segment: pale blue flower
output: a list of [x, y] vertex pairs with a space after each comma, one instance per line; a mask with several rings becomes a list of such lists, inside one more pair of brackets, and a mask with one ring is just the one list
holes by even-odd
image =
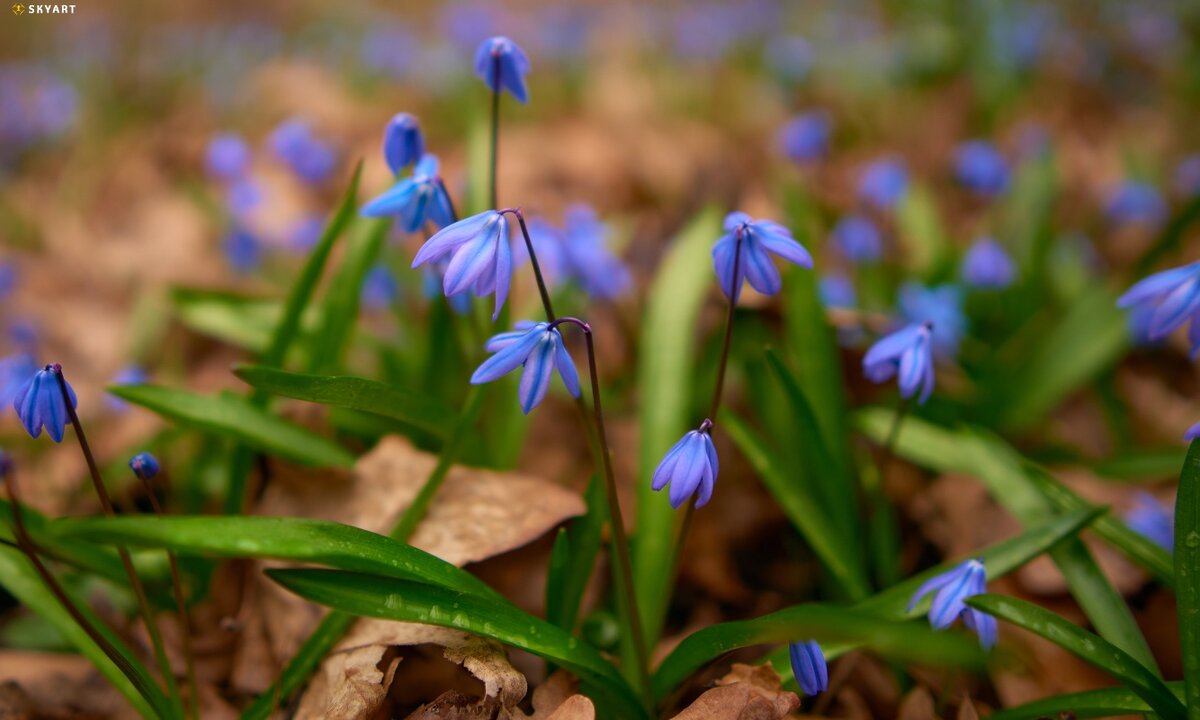
[[928, 616], [931, 624], [935, 629], [946, 629], [961, 617], [966, 626], [977, 634], [983, 648], [988, 649], [995, 645], [998, 633], [996, 619], [965, 604], [967, 598], [986, 592], [986, 570], [981, 560], [972, 559], [964, 562], [947, 572], [937, 575], [921, 585], [913, 596], [907, 608], [910, 612], [925, 596], [936, 591]]
[[994, 145], [981, 139], [962, 143], [955, 152], [955, 171], [957, 179], [966, 187], [981, 195], [989, 197], [1000, 194], [1008, 188], [1010, 172], [1008, 164], [1004, 157]]
[[857, 296], [855, 287], [852, 280], [845, 273], [831, 272], [822, 276], [818, 284], [818, 296], [825, 308], [854, 308], [857, 304]]
[[246, 142], [238, 135], [231, 133], [224, 133], [216, 136], [210, 141], [206, 150], [205, 162], [208, 172], [216, 178], [222, 181], [232, 181], [244, 176], [248, 170], [251, 159], [251, 151]]
[[[13, 405], [21, 422], [31, 437], [38, 438], [44, 428], [56, 444], [62, 441], [66, 424], [70, 419], [59, 382], [62, 372], [60, 364], [48, 364], [33, 374], [15, 394]], [[63, 379], [72, 408], [77, 407], [77, 398], [69, 383]]]
[[520, 367], [524, 367], [518, 391], [522, 411], [527, 414], [544, 399], [554, 370], [557, 369], [565, 387], [572, 396], [580, 397], [579, 379], [574, 363], [566, 349], [558, 329], [545, 322], [535, 323], [525, 321], [517, 324], [516, 330], [492, 336], [484, 348], [495, 354], [480, 365], [469, 380], [474, 385], [493, 381]]
[[1139, 491], [1136, 495], [1136, 503], [1132, 509], [1125, 514], [1124, 519], [1127, 526], [1155, 543], [1169, 552], [1174, 550], [1174, 512], [1149, 493]]
[[877, 262], [883, 255], [883, 239], [878, 227], [868, 217], [861, 215], [848, 215], [839, 220], [832, 230], [832, 237], [834, 245], [846, 259], [854, 263]]
[[337, 163], [337, 155], [332, 147], [316, 136], [308, 122], [297, 117], [283, 122], [274, 129], [269, 138], [269, 145], [276, 156], [281, 160], [301, 179], [309, 183], [318, 184], [329, 178]]
[[443, 278], [443, 289], [446, 296], [451, 297], [470, 291], [479, 298], [495, 292], [495, 306], [493, 321], [497, 318], [507, 297], [511, 281], [512, 254], [507, 221], [504, 215], [494, 210], [489, 210], [449, 225], [435, 234], [420, 248], [412, 264], [413, 268], [449, 257]]
[[380, 264], [371, 268], [365, 276], [361, 292], [361, 303], [367, 310], [379, 310], [388, 308], [397, 299], [399, 292], [399, 287], [394, 276], [387, 266]]
[[789, 644], [789, 654], [792, 671], [797, 683], [806, 696], [813, 696], [827, 689], [828, 685], [828, 670], [825, 658], [818, 643], [812, 640], [803, 642], [794, 642]]
[[1003, 289], [1012, 285], [1016, 276], [1016, 264], [1001, 245], [990, 237], [982, 237], [975, 241], [968, 250], [962, 262], [961, 275], [967, 285], [982, 289]]
[[678, 509], [694, 495], [696, 496], [695, 508], [703, 507], [711, 498], [719, 471], [718, 458], [706, 423], [705, 429], [688, 431], [668, 452], [658, 466], [652, 478], [651, 486], [654, 491], [660, 491], [670, 483], [669, 501], [673, 508]]
[[869, 348], [862, 361], [864, 373], [872, 382], [881, 383], [896, 375], [902, 397], [907, 399], [919, 393], [918, 402], [924, 404], [934, 389], [934, 365], [932, 351], [932, 329], [929, 323], [910, 325], [884, 337]]
[[790, 230], [770, 220], [754, 220], [743, 212], [733, 212], [726, 216], [724, 224], [725, 234], [715, 244], [712, 253], [716, 273], [721, 289], [734, 303], [738, 299], [743, 282], [747, 281], [758, 292], [768, 295], [778, 294], [782, 284], [780, 275], [768, 253], [773, 254], [807, 269], [812, 269], [813, 261], [808, 251], [792, 237]]
[[383, 154], [388, 165], [394, 175], [398, 175], [403, 168], [420, 160], [425, 154], [424, 150], [425, 146], [424, 141], [417, 118], [411, 114], [403, 112], [396, 114], [389, 122], [385, 130], [383, 144]]
[[366, 204], [361, 211], [362, 216], [373, 217], [397, 216], [402, 229], [409, 233], [417, 232], [427, 221], [439, 228], [445, 228], [455, 221], [454, 211], [439, 175], [439, 165], [437, 157], [426, 153], [415, 166], [411, 176], [403, 178], [392, 187]]
[[885, 158], [871, 163], [864, 171], [859, 181], [858, 192], [859, 198], [879, 209], [886, 210], [892, 208], [906, 193], [908, 185], [908, 173], [903, 163], [895, 158]]
[[562, 237], [565, 263], [571, 274], [591, 297], [602, 299], [614, 299], [624, 294], [632, 286], [632, 278], [627, 268], [608, 248], [606, 240], [608, 228], [588, 205], [573, 204], [565, 211]]
[[898, 309], [903, 320], [908, 323], [921, 323], [930, 322], [932, 326], [933, 349], [942, 357], [951, 358], [956, 355], [962, 337], [967, 331], [967, 320], [962, 308], [963, 294], [961, 287], [951, 284], [927, 287], [915, 282], [907, 282], [901, 286], [898, 297]]
[[1155, 187], [1148, 183], [1137, 181], [1126, 181], [1112, 190], [1106, 200], [1105, 211], [1110, 221], [1117, 225], [1138, 225], [1154, 228], [1165, 219], [1168, 210], [1165, 202]]
[[530, 72], [531, 66], [525, 53], [509, 38], [502, 36], [495, 36], [482, 42], [476, 52], [474, 66], [475, 74], [482, 79], [492, 92], [497, 93], [506, 90], [521, 103], [527, 102], [528, 93], [524, 77]]
[[814, 111], [795, 116], [782, 127], [779, 133], [779, 142], [784, 154], [796, 163], [808, 163], [822, 158], [828, 150], [831, 131], [831, 122], [827, 113], [819, 111]]
[[1143, 332], [1146, 340], [1159, 341], [1186, 323], [1190, 322], [1188, 335], [1193, 359], [1200, 351], [1200, 266], [1200, 261], [1156, 273], [1136, 283], [1117, 300], [1117, 307], [1131, 309], [1138, 321], [1135, 327]]

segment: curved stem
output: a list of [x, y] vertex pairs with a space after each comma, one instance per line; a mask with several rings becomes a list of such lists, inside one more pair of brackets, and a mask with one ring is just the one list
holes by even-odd
[[[548, 321], [552, 323], [556, 321], [548, 289], [541, 271], [521, 208], [512, 208], [499, 211], [503, 213], [508, 212], [513, 214], [517, 219], [524, 239], [543, 305]], [[584, 331], [590, 335], [590, 328]], [[579, 326], [583, 327], [587, 325], [585, 323]]]
[[[182, 701], [173, 671], [166, 655], [161, 636], [154, 618], [144, 587], [137, 574], [128, 551], [124, 546], [117, 546], [118, 553], [150, 638], [155, 657], [170, 697], [182, 706]], [[90, 477], [105, 514], [110, 517], [115, 517], [116, 513], [103, 481], [69, 393], [64, 375], [57, 365], [55, 374], [66, 410], [88, 467]]]

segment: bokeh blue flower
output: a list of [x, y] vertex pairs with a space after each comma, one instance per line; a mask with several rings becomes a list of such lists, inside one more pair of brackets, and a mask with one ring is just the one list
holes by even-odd
[[496, 36], [483, 41], [476, 50], [474, 67], [475, 73], [488, 87], [492, 92], [498, 93], [506, 89], [518, 102], [525, 103], [529, 99], [525, 78], [531, 69], [530, 63], [524, 51], [509, 38], [502, 36]]
[[790, 230], [770, 220], [755, 220], [745, 213], [733, 212], [726, 216], [724, 223], [725, 234], [715, 244], [712, 253], [715, 271], [722, 291], [735, 303], [745, 280], [758, 292], [769, 295], [778, 294], [782, 283], [780, 275], [769, 254], [773, 254], [805, 268], [812, 269], [813, 261], [808, 251], [792, 237]]
[[869, 348], [862, 361], [864, 373], [872, 382], [881, 383], [896, 375], [902, 398], [907, 399], [917, 395], [918, 402], [924, 404], [933, 390], [935, 382], [932, 348], [931, 329], [929, 322], [907, 326], [882, 338]]
[[907, 323], [917, 324], [928, 322], [932, 323], [933, 350], [941, 357], [951, 358], [957, 355], [959, 345], [967, 329], [967, 320], [963, 310], [963, 289], [954, 283], [928, 287], [911, 280], [900, 287], [897, 305], [901, 318]]
[[1017, 269], [1013, 260], [1006, 250], [992, 237], [981, 237], [972, 244], [964, 256], [960, 273], [964, 283], [971, 287], [982, 289], [1004, 289], [1012, 285], [1016, 278]]

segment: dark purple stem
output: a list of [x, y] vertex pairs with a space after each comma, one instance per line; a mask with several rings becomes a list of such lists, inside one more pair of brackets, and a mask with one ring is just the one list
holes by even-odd
[[[511, 213], [517, 218], [527, 249], [543, 305], [548, 321], [552, 323], [556, 320], [547, 286], [544, 279], [521, 209], [517, 208], [508, 208], [497, 211], [502, 214]], [[590, 329], [588, 333], [590, 337]]]

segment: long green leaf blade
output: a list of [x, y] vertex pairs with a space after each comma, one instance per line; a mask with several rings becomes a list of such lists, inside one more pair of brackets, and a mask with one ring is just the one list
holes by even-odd
[[937, 632], [917, 624], [885, 620], [876, 615], [854, 610], [817, 604], [806, 604], [792, 607], [751, 620], [723, 623], [702, 629], [685, 638], [664, 660], [652, 679], [656, 699], [661, 700], [696, 670], [725, 652], [754, 645], [811, 639], [823, 642], [843, 642], [867, 646], [887, 657], [920, 663], [945, 665], [960, 668], [982, 665], [982, 654], [973, 641], [959, 634]]
[[1176, 502], [1174, 559], [1180, 638], [1190, 720], [1200, 720], [1200, 440], [1194, 440], [1191, 444], [1181, 473]]
[[343, 570], [372, 573], [436, 584], [500, 602], [507, 602], [486, 584], [471, 574], [424, 551], [363, 529], [337, 523], [301, 518], [253, 516], [173, 516], [167, 517], [140, 516], [136, 517], [61, 519], [48, 524], [50, 531], [58, 536], [119, 545], [168, 549], [183, 555], [196, 554], [243, 558], [267, 558], [324, 564]]
[[1019, 626], [1049, 640], [1093, 665], [1110, 673], [1123, 682], [1166, 720], [1186, 720], [1187, 711], [1166, 685], [1154, 673], [1118, 647], [1035, 604], [1007, 596], [991, 594], [983, 594], [969, 597], [965, 602], [972, 607]]
[[622, 718], [646, 718], [645, 713], [630, 688], [611, 665], [595, 650], [559, 628], [509, 605], [503, 605], [443, 588], [380, 576], [329, 570], [287, 569], [266, 571], [272, 579], [301, 597], [355, 615], [436, 625], [467, 631], [523, 649], [570, 670], [604, 696], [602, 707], [609, 707]]
[[355, 460], [354, 456], [335, 443], [278, 417], [255, 405], [252, 401], [226, 394], [210, 396], [153, 385], [129, 385], [108, 388], [111, 393], [127, 401], [147, 408], [171, 420], [211, 434], [229, 438], [259, 450], [305, 465], [323, 467], [351, 467]]
[[653, 647], [661, 632], [667, 602], [676, 515], [665, 495], [650, 490], [650, 478], [663, 456], [690, 426], [699, 425], [700, 419], [687, 416], [692, 406], [696, 324], [702, 302], [714, 283], [711, 266], [711, 245], [720, 234], [719, 215], [715, 208], [706, 208], [684, 228], [665, 257], [646, 302], [640, 339], [641, 354], [638, 369], [638, 385], [644, 393], [640, 406], [640, 427], [639, 482], [637, 488], [637, 533], [633, 547], [634, 584], [646, 645]]
[[455, 413], [440, 401], [406, 389], [359, 377], [313, 375], [286, 372], [261, 366], [242, 365], [235, 368], [234, 374], [257, 389], [280, 396], [371, 413], [394, 419], [439, 435], [444, 435], [456, 417]]
[[378, 218], [351, 239], [338, 272], [332, 280], [320, 312], [321, 322], [313, 334], [308, 369], [316, 373], [327, 373], [336, 370], [340, 364], [356, 324], [364, 279], [381, 251], [389, 228], [393, 222], [391, 218]]
[[[1116, 687], [1047, 697], [1011, 708], [998, 710], [988, 716], [988, 720], [1027, 720], [1031, 718], [1048, 718], [1069, 717], [1079, 720], [1113, 717], [1119, 715], [1142, 714], [1151, 712], [1152, 708], [1128, 688]], [[1165, 684], [1176, 697], [1183, 700], [1183, 682], [1169, 682]]]

